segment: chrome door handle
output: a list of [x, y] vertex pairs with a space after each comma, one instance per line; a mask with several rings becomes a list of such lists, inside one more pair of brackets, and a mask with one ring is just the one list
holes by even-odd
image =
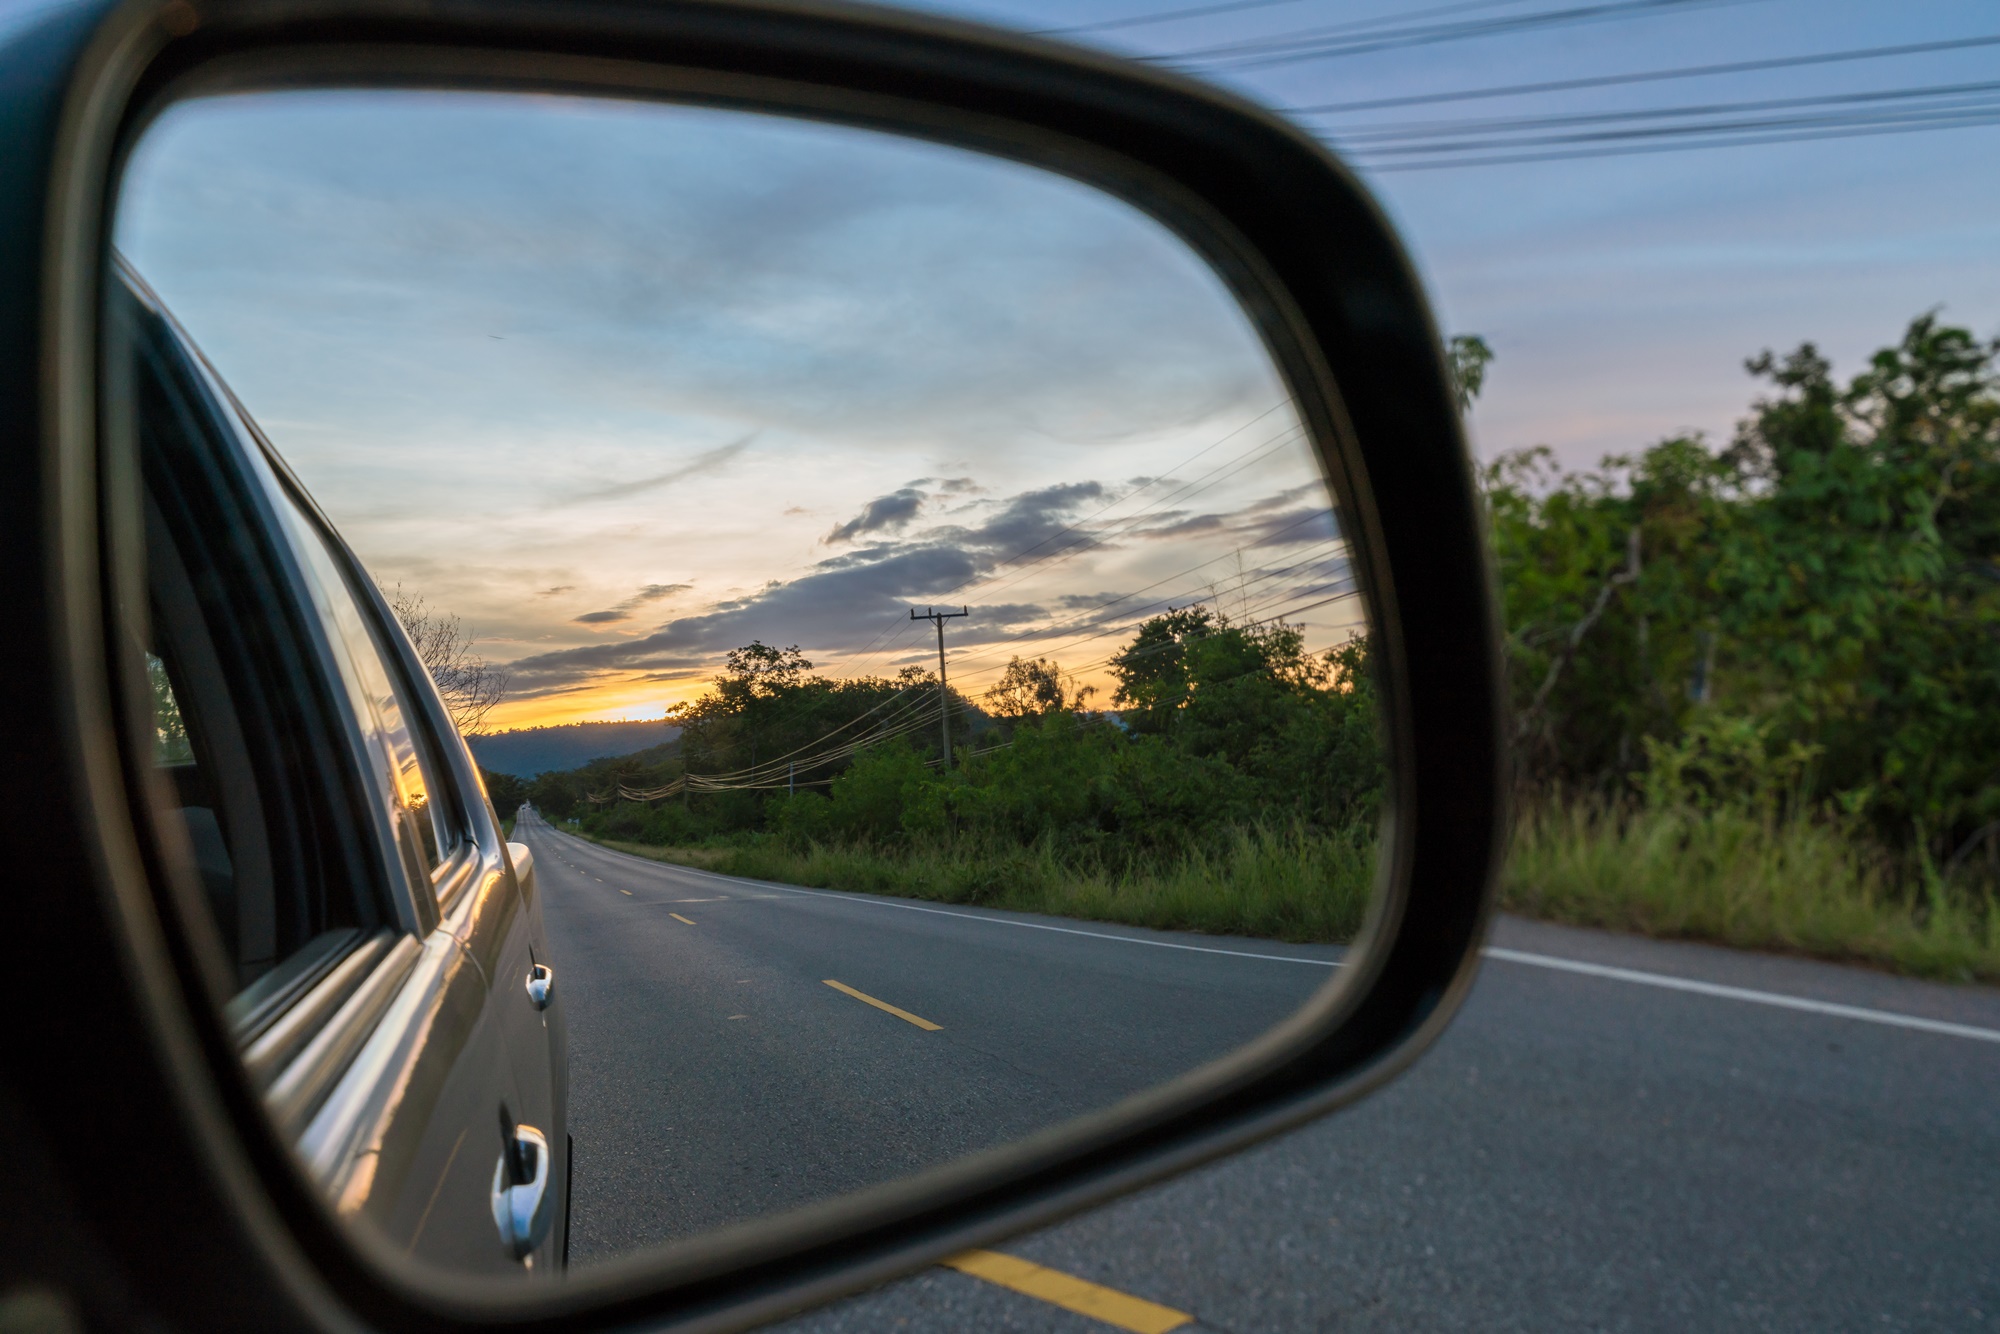
[[531, 967], [526, 983], [527, 992], [532, 1003], [539, 1010], [546, 1010], [552, 998], [553, 978], [552, 970], [544, 965], [536, 964]]
[[550, 1175], [550, 1153], [545, 1135], [529, 1125], [516, 1125], [497, 1162], [492, 1187], [492, 1213], [502, 1241], [511, 1257], [525, 1262], [550, 1234], [554, 1213], [548, 1191]]

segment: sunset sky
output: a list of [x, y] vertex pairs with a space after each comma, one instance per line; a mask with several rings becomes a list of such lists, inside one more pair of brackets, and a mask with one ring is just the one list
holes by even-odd
[[[120, 242], [220, 366], [377, 573], [463, 618], [517, 682], [500, 724], [651, 715], [697, 688], [722, 650], [753, 637], [799, 645], [830, 671], [885, 671], [926, 659], [928, 627], [898, 619], [927, 600], [975, 606], [950, 632], [974, 692], [1017, 650], [1085, 670], [1154, 602], [1212, 596], [1252, 616], [1329, 597], [1343, 573], [1322, 520], [1272, 533], [1310, 505], [1315, 476], [1261, 353], [1213, 279], [1152, 224], [1088, 190], [1025, 169], [852, 132], [686, 110], [372, 95], [266, 98], [179, 108], [143, 144], [121, 213]], [[1844, 131], [1565, 145], [1554, 158], [1443, 167], [1368, 155], [1369, 136], [1434, 123], [1475, 135], [1496, 124], [1587, 136], [1717, 108], [1986, 86], [2000, 54], [2000, 22], [1987, 0], [1725, 0], [1609, 7], [1574, 21], [1504, 25], [1566, 7], [1530, 0], [1395, 5], [1383, 0], [919, 0], [927, 7], [1061, 35], [1196, 72], [1288, 114], [1345, 150], [1405, 236], [1447, 331], [1481, 333], [1499, 354], [1470, 422], [1480, 455], [1545, 443], [1573, 467], [1689, 430], [1722, 442], [1759, 392], [1743, 359], [1813, 339], [1845, 377], [1928, 308], [1989, 338], [2000, 330], [2000, 114]], [[1315, 644], [1343, 638], [1357, 611], [1351, 598], [1308, 611]], [[1328, 55], [1279, 49], [1392, 30], [1417, 36]], [[1696, 75], [1684, 71], [1796, 58], [1809, 63]], [[1934, 47], [1816, 64], [1819, 55]], [[1263, 42], [1278, 56], [1215, 54]]]
[[1267, 356], [1218, 279], [1156, 223], [1092, 189], [1025, 167], [871, 133], [723, 112], [549, 98], [356, 93], [266, 95], [183, 104], [149, 132], [125, 184], [117, 241], [238, 393], [377, 577], [460, 617], [513, 683], [489, 728], [652, 715], [700, 691], [727, 650], [754, 640], [801, 647], [822, 671], [883, 674], [936, 661], [933, 629], [907, 615], [932, 603], [971, 608], [948, 629], [953, 683], [977, 695], [1015, 655], [1051, 657], [1089, 683], [1142, 615], [1200, 599], [1250, 619], [1293, 612], [1318, 647], [1341, 641], [1360, 618], [1318, 472]]

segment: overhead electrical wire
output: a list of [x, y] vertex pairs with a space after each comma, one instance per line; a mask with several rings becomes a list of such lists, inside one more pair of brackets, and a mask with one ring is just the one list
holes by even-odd
[[1618, 86], [1648, 82], [1726, 75], [1943, 52], [2000, 45], [2000, 33], [1945, 40], [1673, 68], [1439, 92], [1306, 105], [1282, 109], [1289, 115], [1317, 115], [1520, 96]]
[[[1251, 544], [1246, 543], [1124, 594], [1119, 595], [1080, 612], [1071, 618], [1007, 640], [999, 641], [998, 647], [1044, 642], [1067, 629], [1081, 628], [1091, 623], [1100, 612], [1167, 584], [1183, 579], [1218, 562], [1240, 556]], [[1265, 536], [1262, 541], [1267, 543], [1287, 532], [1324, 517], [1331, 512], [1317, 512], [1302, 517]], [[1128, 613], [1119, 613], [1119, 619], [1124, 618]], [[1337, 536], [1331, 544], [1340, 544]]]
[[[777, 786], [777, 774], [812, 768], [848, 757], [867, 746], [929, 728], [928, 700], [920, 696], [885, 716], [865, 733], [835, 747], [825, 748], [825, 743], [914, 691], [930, 691], [930, 683], [908, 686], [866, 713], [784, 754], [741, 769], [712, 774], [688, 774], [684, 782], [695, 790], [721, 790], [758, 786]], [[1320, 565], [1342, 557], [1336, 552], [1299, 561], [1284, 569], [1246, 572], [1231, 591], [1240, 592], [1273, 578], [1281, 578], [1308, 565]], [[1115, 618], [1124, 623], [1073, 638], [1057, 648], [1067, 648], [1131, 630], [1134, 612], [1128, 611]], [[1148, 588], [1183, 578], [1223, 559], [1239, 555], [1246, 548], [1238, 548], [1158, 581]], [[682, 790], [682, 779], [661, 788], [648, 790], [643, 798], [633, 789], [634, 799], [653, 800]], [[1307, 515], [1266, 536], [1267, 541], [1323, 515]], [[1319, 543], [1309, 550], [1338, 549], [1342, 544], [1337, 540]], [[1033, 644], [1031, 636], [1019, 636], [1000, 644]], [[1174, 600], [1170, 597], [1140, 609], [1139, 614]], [[988, 673], [976, 668], [971, 674], [976, 678]], [[1069, 628], [1091, 628], [1072, 621]], [[1259, 609], [1273, 604], [1267, 600]]]
[[[1060, 539], [1145, 491], [1155, 484], [1151, 482], [1122, 495], [1090, 514], [1073, 521], [1057, 531], [999, 561], [988, 574], [975, 575], [950, 588], [930, 596], [942, 601], [982, 585], [982, 581], [995, 577], [1004, 569], [1052, 542]], [[850, 659], [846, 665], [852, 671], [890, 651], [912, 629], [913, 623], [897, 616], [863, 646], [858, 659]], [[1170, 480], [1173, 475], [1291, 403], [1290, 398], [1283, 398], [1168, 469], [1159, 480]], [[878, 650], [876, 646], [888, 636], [890, 643]]]
[[1144, 57], [1156, 63], [1193, 64], [1209, 68], [1252, 69], [1558, 28], [1581, 24], [1629, 19], [1690, 10], [1763, 2], [1759, 0], [1601, 0], [1597, 3], [1476, 20], [1416, 25], [1357, 34], [1334, 29], [1311, 30]]
[[1606, 125], [1649, 120], [1689, 119], [1755, 111], [1782, 111], [1826, 107], [1866, 106], [1926, 99], [1985, 97], [2000, 92], [2000, 80], [1921, 87], [1613, 111], [1550, 114], [1544, 115], [1370, 124], [1342, 132], [1342, 142], [1350, 145], [1406, 142], [1465, 135], [1490, 136], [1519, 131]]
[[[1162, 607], [1170, 607], [1175, 600], [1196, 591], [1185, 589], [1118, 612], [1115, 616], [1092, 619], [1097, 613], [1165, 584], [1176, 581], [1209, 565], [1241, 553], [1242, 547], [1104, 603], [1078, 618], [1000, 643], [998, 647], [1009, 648], [1017, 645], [1032, 648], [1038, 653], [1056, 653], [1115, 634], [1127, 633]], [[1003, 664], [961, 668], [962, 674], [977, 678], [1005, 668]], [[1285, 570], [1245, 576], [1241, 586], [1291, 572]], [[1299, 564], [1320, 563], [1346, 557], [1338, 550]], [[1092, 631], [1051, 644], [1048, 640], [1072, 631]], [[1323, 548], [1344, 546], [1337, 538], [1333, 543], [1320, 544]], [[990, 656], [972, 661], [992, 664]]]
[[[1064, 27], [1031, 30], [1034, 35], [1058, 36], [1126, 29], [1290, 4], [1299, 0], [1230, 0], [1228, 2], [1134, 15]], [[1385, 14], [1328, 26], [1314, 31], [1328, 33], [1368, 30], [1422, 18], [1523, 4], [1529, 0], [1457, 0], [1451, 3], [1403, 13]]]
[[1036, 36], [1054, 36], [1116, 30], [1300, 3], [1302, 0], [1223, 0], [1223, 2], [1165, 11], [1159, 11], [1067, 26], [1029, 30]]
[[1376, 173], [1550, 161], [1711, 148], [1799, 142], [1996, 125], [2000, 123], [2000, 97], [1966, 104], [1872, 112], [1863, 111], [1818, 115], [1772, 116], [1676, 125], [1635, 127], [1563, 134], [1492, 136], [1385, 147], [1363, 144], [1342, 151], [1363, 167]]

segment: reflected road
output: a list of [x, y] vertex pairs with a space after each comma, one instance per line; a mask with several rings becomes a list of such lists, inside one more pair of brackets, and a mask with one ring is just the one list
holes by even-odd
[[560, 832], [525, 810], [513, 836], [533, 848], [550, 945], [569, 1026], [574, 1173], [572, 1265], [872, 1185], [1010, 1141], [1149, 1088], [1233, 1050], [1285, 1018], [1328, 979], [1338, 949], [1188, 935], [763, 884], [629, 857]]

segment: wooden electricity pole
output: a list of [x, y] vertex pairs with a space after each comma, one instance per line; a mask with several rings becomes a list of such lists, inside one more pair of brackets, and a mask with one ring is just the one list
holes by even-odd
[[969, 616], [969, 609], [963, 606], [958, 613], [936, 611], [929, 608], [920, 616], [913, 608], [909, 610], [911, 620], [931, 620], [936, 625], [938, 645], [941, 742], [941, 772], [951, 767], [951, 751], [949, 741], [949, 712], [946, 675], [946, 658], [944, 644], [944, 620]]

